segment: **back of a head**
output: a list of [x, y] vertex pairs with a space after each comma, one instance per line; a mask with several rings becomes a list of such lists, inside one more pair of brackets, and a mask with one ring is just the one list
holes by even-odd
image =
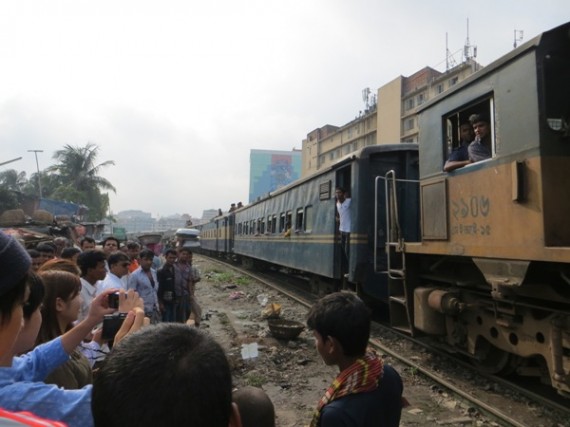
[[314, 304], [309, 313], [307, 319], [307, 324], [309, 328], [317, 331], [321, 336], [326, 337], [328, 336], [336, 338], [340, 343], [346, 356], [355, 356], [359, 357], [365, 354], [370, 334], [371, 316], [371, 310], [366, 306], [362, 300], [352, 293], [346, 292], [337, 292], [325, 296]]
[[23, 246], [14, 238], [0, 231], [0, 327], [10, 320], [14, 307], [22, 302], [26, 288], [26, 282], [31, 263], [31, 259]]
[[262, 389], [254, 387], [248, 386], [233, 392], [233, 401], [237, 404], [242, 422], [242, 427], [275, 427], [275, 413], [274, 406], [267, 394]]
[[92, 398], [92, 410], [96, 427], [135, 426], [140, 427], [161, 425], [177, 426], [228, 427], [231, 410], [231, 372], [223, 349], [212, 337], [194, 328], [175, 323], [165, 323], [148, 327], [125, 338], [108, 356], [94, 379]]
[[80, 275], [80, 270], [78, 266], [72, 261], [68, 259], [58, 258], [53, 259], [49, 260], [42, 264], [38, 270], [38, 274], [47, 271], [51, 271], [55, 270], [60, 271], [65, 271], [74, 274], [78, 276]]

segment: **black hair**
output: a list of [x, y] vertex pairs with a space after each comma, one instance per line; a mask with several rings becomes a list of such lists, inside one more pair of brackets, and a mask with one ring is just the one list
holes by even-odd
[[77, 254], [81, 253], [81, 250], [77, 248], [73, 247], [67, 247], [62, 250], [60, 257], [63, 259], [70, 259]]
[[36, 246], [36, 250], [40, 253], [51, 253], [55, 254], [56, 250], [55, 245], [49, 242], [45, 242], [41, 243]]
[[171, 248], [170, 248], [165, 251], [164, 255], [167, 256], [171, 254], [173, 254], [177, 256], [178, 255], [176, 250]]
[[102, 246], [105, 246], [106, 242], [110, 240], [112, 240], [116, 242], [117, 244], [117, 248], [121, 247], [120, 246], [120, 240], [113, 236], [107, 236], [102, 242]]
[[80, 243], [80, 247], [82, 248], [85, 241], [86, 242], [95, 244], [96, 243], [94, 238], [87, 236], [86, 236], [82, 238], [81, 239], [79, 243]]
[[162, 425], [169, 426], [181, 426], [228, 427], [232, 407], [232, 378], [227, 358], [222, 348], [211, 336], [184, 324], [163, 323], [150, 326], [128, 336], [109, 353], [94, 379], [91, 404], [95, 425], [99, 427], [132, 426], [142, 427]]
[[30, 258], [34, 259], [39, 257], [40, 255], [39, 251], [38, 251], [35, 249], [28, 249], [27, 251], [30, 257]]
[[28, 299], [25, 303], [23, 307], [23, 314], [25, 319], [29, 320], [34, 312], [35, 312], [42, 303], [44, 298], [45, 292], [44, 284], [40, 276], [34, 273], [29, 273], [27, 282], [30, 291]]
[[148, 249], [143, 249], [139, 254], [139, 258], [142, 259], [154, 259], [155, 254], [154, 253], [152, 250]]
[[110, 267], [121, 262], [129, 262], [130, 264], [130, 258], [124, 253], [120, 251], [115, 251], [109, 256], [107, 261], [109, 266]]
[[490, 123], [488, 115], [484, 113], [476, 113], [469, 116], [469, 122], [473, 125], [477, 123], [482, 122]]
[[12, 313], [17, 304], [24, 304], [25, 293], [27, 286], [27, 280], [28, 276], [27, 274], [18, 281], [16, 285], [11, 288], [7, 291], [2, 293], [0, 300], [0, 326], [4, 325], [10, 321]]
[[234, 391], [232, 396], [239, 409], [240, 416], [243, 427], [275, 427], [275, 413], [274, 406], [267, 394], [262, 389], [250, 386], [247, 386]]
[[128, 241], [126, 245], [127, 249], [136, 249], [140, 248], [141, 245], [137, 242], [133, 241]]
[[330, 337], [334, 337], [341, 345], [345, 356], [352, 357], [359, 357], [365, 354], [370, 334], [371, 316], [371, 312], [361, 299], [352, 293], [342, 292], [337, 292], [325, 296], [312, 306], [307, 318], [307, 324], [309, 328], [318, 332], [323, 338]]
[[100, 262], [104, 262], [106, 259], [105, 253], [100, 250], [88, 250], [81, 253], [77, 259], [77, 263], [81, 271], [81, 276], [86, 276], [89, 269], [95, 269]]

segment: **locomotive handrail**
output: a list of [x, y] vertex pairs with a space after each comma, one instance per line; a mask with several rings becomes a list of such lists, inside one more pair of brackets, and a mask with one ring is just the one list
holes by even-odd
[[[385, 193], [386, 225], [387, 266], [389, 277], [392, 277], [390, 273], [391, 267], [389, 246], [400, 246], [400, 229], [396, 189], [395, 183], [396, 179], [394, 170], [389, 170], [384, 177], [378, 175], [375, 179], [374, 230], [374, 271], [378, 272], [378, 224], [378, 210], [379, 206], [378, 199], [379, 181], [384, 179]], [[395, 224], [397, 238], [394, 242], [394, 234], [393, 229]], [[390, 205], [390, 196], [394, 202]], [[392, 217], [396, 221], [393, 225]]]

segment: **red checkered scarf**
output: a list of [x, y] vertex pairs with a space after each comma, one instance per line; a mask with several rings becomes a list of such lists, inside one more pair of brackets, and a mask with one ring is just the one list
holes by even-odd
[[320, 400], [311, 422], [310, 427], [318, 427], [321, 413], [324, 406], [334, 400], [348, 395], [372, 391], [377, 388], [383, 375], [383, 361], [373, 353], [368, 353], [363, 357], [358, 359], [349, 367], [341, 372], [336, 378]]

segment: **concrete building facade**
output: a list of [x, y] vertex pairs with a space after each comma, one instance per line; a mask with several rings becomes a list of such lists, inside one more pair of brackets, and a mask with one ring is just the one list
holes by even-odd
[[481, 68], [477, 62], [470, 58], [445, 72], [440, 72], [427, 66], [408, 77], [400, 76], [377, 89], [377, 104], [373, 103], [362, 113], [353, 120], [343, 126], [326, 125], [310, 132], [302, 143], [302, 177], [307, 176], [335, 163], [341, 158], [359, 149], [369, 145], [408, 142], [417, 142], [419, 133], [417, 111], [421, 105], [455, 85]]

